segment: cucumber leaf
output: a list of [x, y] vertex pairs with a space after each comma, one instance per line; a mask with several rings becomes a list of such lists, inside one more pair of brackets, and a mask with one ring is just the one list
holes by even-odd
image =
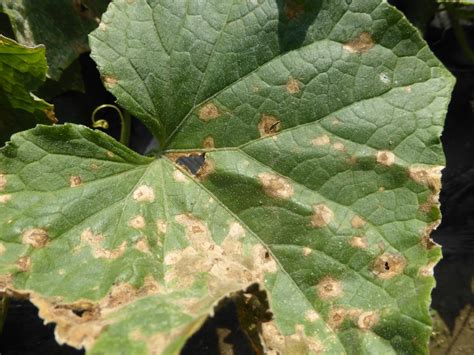
[[15, 135], [0, 154], [0, 219], [5, 225], [0, 234], [4, 251], [0, 263], [0, 282], [5, 290], [28, 295], [46, 322], [55, 322], [57, 339], [95, 354], [122, 352], [176, 354], [221, 300], [255, 285], [266, 292], [273, 319], [255, 323], [263, 351], [287, 354], [330, 353], [426, 353], [432, 324], [428, 310], [434, 281], [432, 273], [441, 251], [428, 237], [439, 222], [438, 197], [443, 156], [439, 139], [453, 83], [452, 77], [430, 51], [415, 28], [396, 10], [381, 0], [325, 1], [218, 1], [114, 0], [90, 39], [93, 56], [110, 91], [160, 139], [161, 151], [156, 157], [142, 157], [99, 132], [75, 125], [41, 127]]
[[25, 47], [6, 37], [0, 35], [0, 75], [2, 79], [0, 82], [0, 144], [3, 144], [14, 133], [33, 127], [39, 123], [52, 123], [56, 122], [53, 106], [35, 96], [31, 92], [35, 90], [43, 83], [46, 78], [47, 65], [45, 55], [45, 50], [44, 46], [31, 47]]

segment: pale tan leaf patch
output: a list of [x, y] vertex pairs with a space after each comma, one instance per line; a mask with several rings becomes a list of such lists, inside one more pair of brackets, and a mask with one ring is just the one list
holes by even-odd
[[343, 293], [343, 289], [342, 284], [340, 281], [328, 276], [322, 279], [316, 286], [318, 293], [319, 297], [323, 300], [329, 300], [341, 297]]
[[352, 237], [349, 241], [349, 243], [352, 247], [360, 249], [366, 249], [368, 246], [367, 240], [365, 238], [356, 236], [357, 237]]
[[281, 130], [281, 124], [280, 120], [273, 116], [265, 114], [262, 114], [261, 118], [258, 124], [258, 129], [260, 133], [260, 136], [263, 137], [271, 136], [277, 133]]
[[204, 121], [206, 122], [211, 120], [216, 119], [220, 116], [220, 114], [219, 110], [215, 104], [211, 103], [206, 103], [199, 111], [199, 118]]
[[368, 311], [360, 314], [357, 321], [357, 324], [360, 329], [368, 330], [375, 326], [378, 322], [379, 321], [379, 317], [377, 313], [372, 311]]
[[441, 166], [430, 167], [422, 166], [412, 166], [408, 168], [408, 173], [411, 178], [418, 183], [427, 186], [436, 192], [439, 192], [441, 188], [441, 170], [445, 167]]
[[367, 32], [363, 32], [357, 37], [343, 45], [343, 49], [349, 52], [350, 53], [362, 53], [366, 52], [375, 46], [374, 42], [371, 35]]
[[11, 200], [12, 198], [11, 194], [3, 194], [5, 195], [0, 195], [0, 203], [5, 204]]
[[32, 261], [30, 256], [22, 256], [16, 261], [16, 265], [18, 269], [22, 272], [27, 272], [31, 270]]
[[384, 253], [375, 259], [373, 267], [373, 273], [378, 277], [382, 279], [390, 279], [398, 275], [402, 274], [404, 269], [406, 265], [406, 261], [404, 257], [400, 254], [396, 254]]
[[376, 158], [377, 162], [381, 164], [386, 166], [390, 166], [394, 164], [395, 160], [395, 156], [392, 152], [388, 151], [378, 151], [376, 155]]
[[287, 180], [282, 177], [275, 174], [265, 172], [257, 175], [263, 188], [265, 193], [271, 197], [275, 198], [284, 199], [288, 199], [292, 197], [294, 193], [293, 187], [291, 185]]
[[129, 226], [135, 229], [141, 229], [145, 228], [146, 224], [144, 217], [140, 215], [137, 215], [128, 221], [128, 226]]
[[359, 229], [365, 226], [367, 222], [359, 216], [357, 215], [356, 215], [352, 218], [351, 223], [352, 227], [358, 229]]
[[39, 249], [37, 248], [42, 248], [46, 245], [49, 240], [49, 236], [46, 230], [44, 229], [38, 228], [34, 228], [24, 231], [22, 234], [22, 243], [26, 245], [30, 245], [34, 248]]
[[69, 183], [70, 187], [77, 187], [81, 185], [82, 185], [82, 180], [80, 176], [70, 176]]
[[0, 174], [0, 191], [3, 191], [5, 188], [7, 183], [7, 179], [5, 175], [4, 174]]
[[280, 332], [276, 324], [272, 321], [268, 322], [262, 323], [262, 339], [265, 353], [274, 355], [281, 354], [291, 354], [300, 355], [312, 353], [317, 354], [321, 353], [324, 349], [324, 348], [321, 342], [313, 337], [305, 335], [304, 326], [300, 324], [295, 325], [295, 331], [293, 334], [286, 336]]
[[300, 90], [300, 85], [299, 81], [295, 79], [290, 77], [286, 85], [286, 89], [288, 93], [292, 95], [298, 93]]
[[313, 145], [318, 146], [329, 145], [330, 143], [330, 139], [328, 135], [321, 135], [311, 141]]
[[154, 202], [155, 198], [155, 193], [153, 188], [147, 185], [141, 185], [134, 191], [132, 195], [133, 199], [139, 202]]
[[90, 246], [92, 252], [93, 258], [115, 259], [122, 256], [125, 252], [127, 247], [127, 241], [123, 241], [117, 248], [113, 249], [107, 249], [101, 246], [105, 240], [105, 237], [101, 234], [94, 234], [90, 228], [88, 228], [81, 233], [80, 239], [81, 243], [80, 247], [84, 245]]
[[313, 214], [311, 218], [311, 225], [316, 228], [321, 228], [327, 226], [334, 218], [334, 213], [329, 207], [324, 204], [317, 204], [312, 207], [313, 209]]

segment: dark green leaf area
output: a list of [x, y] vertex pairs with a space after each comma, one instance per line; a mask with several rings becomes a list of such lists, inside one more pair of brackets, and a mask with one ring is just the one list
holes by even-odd
[[47, 66], [44, 47], [25, 47], [8, 38], [0, 35], [0, 75], [2, 79], [0, 82], [0, 146], [14, 133], [33, 127], [38, 123], [50, 123], [55, 121], [52, 105], [34, 96], [31, 92], [35, 90], [42, 84], [46, 77]]
[[46, 46], [49, 67], [48, 76], [55, 80], [59, 80], [62, 73], [80, 54], [89, 51], [87, 35], [98, 26], [101, 14], [105, 11], [110, 0], [93, 1], [89, 0], [48, 0], [44, 1], [28, 0], [4, 0], [0, 5], [0, 11], [8, 15], [17, 40], [23, 45], [32, 46], [42, 44]]
[[[445, 72], [423, 44], [416, 30], [410, 27], [400, 14], [381, 1], [324, 1], [317, 6], [308, 1], [266, 1], [241, 4], [229, 0], [194, 4], [188, 8], [179, 2], [137, 1], [132, 4], [122, 0], [113, 3], [103, 19], [103, 25], [91, 35], [92, 55], [98, 63], [107, 85], [122, 105], [142, 119], [158, 137], [167, 137], [166, 145], [172, 148], [195, 148], [210, 145], [210, 136], [215, 147], [237, 146], [266, 135], [323, 119], [340, 111], [359, 112], [384, 104], [390, 113], [399, 109], [416, 114], [397, 97], [417, 83], [437, 86], [432, 92], [443, 89], [444, 84], [434, 81]], [[416, 109], [418, 102], [403, 95]], [[133, 28], [121, 25], [124, 23], [133, 24]]]

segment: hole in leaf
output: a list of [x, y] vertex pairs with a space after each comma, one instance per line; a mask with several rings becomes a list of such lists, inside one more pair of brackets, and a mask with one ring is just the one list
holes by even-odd
[[263, 354], [263, 349], [260, 342], [261, 324], [272, 320], [272, 315], [269, 311], [269, 307], [266, 292], [259, 289], [259, 284], [253, 284], [244, 291], [238, 292], [222, 300], [215, 308], [215, 315], [207, 319], [199, 331], [194, 334], [187, 342], [181, 353], [183, 355], [208, 354], [212, 355], [215, 354], [232, 353], [236, 355], [244, 355]]
[[85, 309], [72, 309], [72, 312], [79, 317], [82, 317], [83, 315], [87, 310]]
[[176, 163], [177, 163], [189, 170], [193, 175], [196, 175], [205, 162], [205, 153], [201, 153], [203, 154], [191, 154], [187, 156], [182, 156], [176, 159]]

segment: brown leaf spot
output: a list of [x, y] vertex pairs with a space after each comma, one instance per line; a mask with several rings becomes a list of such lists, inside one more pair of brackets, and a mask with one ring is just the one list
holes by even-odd
[[427, 186], [432, 190], [436, 192], [439, 192], [441, 188], [441, 170], [444, 168], [441, 166], [428, 167], [422, 166], [413, 166], [408, 169], [408, 173], [411, 178], [418, 183]]
[[153, 276], [154, 275], [147, 275], [144, 280], [144, 282], [142, 286], [138, 291], [138, 295], [142, 296], [146, 296], [156, 294], [162, 294], [166, 292], [164, 286], [159, 283]]
[[295, 330], [294, 334], [286, 336], [280, 332], [274, 321], [266, 322], [261, 324], [264, 349], [265, 354], [273, 355], [282, 354], [320, 354], [324, 349], [322, 343], [316, 339], [305, 334], [304, 326], [300, 324], [295, 325]]
[[379, 319], [379, 317], [377, 313], [371, 311], [367, 311], [360, 314], [358, 318], [357, 322], [358, 328], [366, 330], [370, 329], [378, 323]]
[[265, 172], [257, 175], [263, 188], [265, 193], [271, 197], [281, 199], [289, 199], [293, 196], [294, 192], [293, 188], [287, 180], [275, 174]]
[[309, 321], [310, 322], [314, 322], [320, 318], [319, 314], [314, 310], [307, 310], [305, 314], [305, 319]]
[[307, 256], [311, 254], [312, 253], [312, 249], [308, 247], [304, 247], [303, 250], [303, 256]]
[[152, 202], [155, 200], [155, 196], [154, 189], [151, 187], [147, 185], [140, 185], [133, 193], [133, 199], [137, 201], [138, 202]]
[[102, 22], [98, 25], [100, 26], [98, 26], [101, 31], [106, 32], [108, 27], [104, 22]]
[[394, 164], [395, 160], [395, 156], [392, 152], [388, 151], [378, 151], [376, 157], [377, 162], [381, 164], [386, 166], [390, 166]]
[[3, 191], [5, 189], [7, 182], [6, 176], [4, 174], [0, 174], [0, 191]]
[[433, 208], [437, 206], [439, 200], [439, 196], [438, 192], [433, 192], [435, 193], [430, 194], [425, 202], [419, 205], [419, 209], [421, 212], [426, 214], [431, 212]]
[[215, 144], [214, 139], [212, 136], [208, 136], [204, 139], [203, 143], [203, 147], [206, 149], [211, 149], [215, 148]]
[[293, 95], [294, 94], [298, 93], [300, 90], [300, 86], [299, 81], [290, 77], [286, 85], [286, 89], [288, 93]]
[[136, 229], [143, 229], [146, 225], [146, 223], [144, 217], [140, 215], [138, 215], [133, 218], [129, 220], [128, 225], [133, 228]]
[[418, 272], [419, 276], [424, 277], [432, 277], [434, 274], [434, 267], [436, 266], [437, 262], [430, 262], [426, 265], [421, 267]]
[[109, 158], [112, 158], [116, 155], [111, 151], [107, 151], [106, 154]]
[[0, 195], [0, 203], [4, 204], [11, 200], [12, 196], [10, 194], [6, 194], [4, 195]]
[[357, 156], [353, 155], [354, 156], [350, 156], [347, 160], [348, 163], [353, 166], [357, 164], [358, 159]]
[[183, 183], [187, 184], [190, 181], [183, 172], [178, 169], [175, 169], [173, 173], [173, 178], [176, 182]]
[[192, 285], [197, 273], [207, 273], [209, 278], [208, 288], [211, 295], [222, 295], [226, 292], [233, 292], [246, 287], [253, 283], [259, 283], [263, 282], [265, 274], [277, 271], [277, 265], [267, 250], [262, 245], [255, 245], [251, 251], [251, 255], [243, 255], [243, 247], [239, 239], [243, 237], [240, 227], [231, 227], [228, 235], [219, 246], [211, 238], [209, 229], [204, 222], [189, 214], [175, 216], [176, 221], [185, 227], [186, 234], [191, 246], [169, 252], [164, 256], [164, 264], [166, 268], [164, 279], [166, 283], [173, 282], [173, 288], [186, 288]]
[[22, 243], [25, 244], [30, 245], [34, 248], [43, 248], [46, 244], [48, 242], [49, 238], [47, 231], [43, 229], [38, 228], [34, 228], [24, 231], [22, 234]]
[[106, 75], [103, 77], [103, 81], [105, 85], [108, 89], [113, 89], [118, 83], [118, 79], [115, 77], [111, 75]]
[[126, 305], [133, 301], [136, 298], [138, 291], [135, 287], [127, 283], [120, 283], [114, 285], [111, 289], [108, 294], [101, 302], [101, 308], [106, 309], [111, 309]]
[[219, 117], [220, 113], [217, 107], [212, 103], [206, 103], [199, 111], [199, 118], [204, 121], [206, 122]]
[[343, 152], [346, 150], [346, 149], [343, 143], [341, 142], [336, 142], [333, 144], [333, 148], [338, 151]]
[[238, 239], [245, 236], [245, 230], [241, 224], [237, 222], [234, 221], [230, 223], [229, 227], [229, 231], [227, 237], [227, 238], [234, 239]]
[[412, 87], [410, 86], [405, 86], [404, 88], [405, 92], [410, 93], [412, 92]]
[[344, 321], [347, 315], [347, 311], [345, 309], [341, 308], [332, 308], [329, 313], [328, 316], [327, 322], [330, 327], [334, 330], [337, 330], [341, 325]]
[[324, 204], [319, 204], [317, 205], [313, 205], [313, 214], [311, 218], [311, 225], [316, 228], [321, 228], [326, 226], [332, 221], [334, 217], [334, 213], [329, 207]]
[[90, 228], [88, 228], [82, 232], [80, 238], [81, 244], [85, 244], [91, 247], [92, 254], [94, 258], [115, 259], [123, 255], [125, 251], [127, 246], [127, 242], [123, 241], [117, 248], [113, 249], [106, 249], [102, 247], [102, 243], [103, 243], [105, 239], [103, 235], [99, 234], [94, 234]]
[[206, 223], [199, 219], [189, 214], [176, 215], [175, 219], [178, 223], [184, 226], [186, 231], [186, 235], [188, 239], [196, 249], [204, 248], [206, 249], [210, 246], [214, 244], [214, 242], [210, 235], [210, 232], [208, 228]]
[[430, 250], [435, 247], [440, 246], [432, 240], [430, 236], [433, 231], [438, 227], [440, 222], [438, 221], [431, 224], [427, 225], [424, 229], [420, 231], [422, 237], [421, 238], [421, 243], [423, 247], [427, 250]]
[[[39, 310], [39, 316], [44, 320], [45, 324], [56, 322], [55, 333], [55, 337], [60, 344], [66, 343], [77, 348], [86, 347], [88, 350], [102, 331], [106, 323], [99, 319], [99, 313], [98, 309], [88, 302], [78, 302], [74, 304], [66, 305], [62, 305], [53, 300], [43, 298], [34, 294], [31, 297], [31, 301]], [[77, 315], [74, 311], [81, 311], [81, 316]]]
[[71, 176], [69, 180], [70, 186], [71, 187], [76, 187], [81, 185], [82, 184], [82, 180], [80, 176]]
[[4, 244], [0, 242], [0, 256], [4, 254], [6, 250], [6, 248]]
[[22, 272], [26, 272], [30, 271], [32, 262], [31, 261], [31, 257], [27, 256], [22, 256], [24, 257], [20, 257], [16, 262], [16, 265], [18, 269]]
[[357, 229], [361, 228], [365, 226], [367, 222], [360, 217], [361, 216], [356, 215], [352, 218], [351, 223], [352, 227]]
[[0, 292], [7, 292], [10, 287], [11, 289], [13, 282], [13, 278], [11, 274], [2, 274], [4, 275], [0, 275]]
[[204, 163], [199, 169], [196, 173], [196, 177], [201, 181], [203, 181], [215, 171], [215, 167], [214, 162], [212, 159], [205, 157], [205, 159]]
[[362, 53], [366, 52], [375, 46], [372, 38], [370, 34], [367, 32], [362, 32], [358, 37], [350, 41], [343, 45], [344, 50], [345, 50], [351, 53]]
[[157, 220], [156, 222], [157, 232], [158, 234], [162, 234], [162, 235], [166, 234], [167, 230], [168, 223], [164, 220]]
[[96, 171], [100, 170], [101, 166], [95, 163], [92, 163], [90, 166], [90, 170], [95, 171], [93, 172], [98, 172]]
[[281, 130], [281, 122], [276, 117], [264, 114], [262, 114], [261, 118], [258, 124], [258, 129], [260, 133], [260, 136], [263, 137], [271, 136], [277, 133]]
[[150, 248], [148, 242], [146, 238], [141, 238], [135, 243], [134, 248], [139, 251], [146, 254], [150, 253]]
[[401, 274], [405, 268], [406, 262], [405, 258], [401, 255], [397, 254], [397, 255], [393, 254], [385, 253], [376, 258], [373, 267], [373, 271], [376, 276], [382, 279], [390, 279], [396, 276]]
[[336, 280], [329, 276], [324, 278], [318, 283], [316, 287], [318, 292], [319, 297], [323, 300], [328, 300], [340, 297], [342, 294], [342, 285], [340, 281]]
[[66, 343], [74, 347], [79, 348], [85, 347], [86, 351], [91, 349], [96, 340], [106, 327], [115, 321], [108, 317], [109, 314], [117, 312], [117, 309], [125, 306], [138, 298], [147, 296], [153, 294], [163, 294], [163, 287], [150, 275], [146, 275], [143, 286], [138, 290], [131, 285], [126, 283], [115, 284], [110, 290], [108, 294], [97, 303], [95, 304], [88, 301], [78, 301], [71, 304], [61, 304], [59, 299], [51, 298], [43, 298], [35, 294], [31, 294], [31, 300], [39, 310], [39, 315], [47, 323], [56, 322], [55, 335], [59, 343]]
[[326, 145], [330, 144], [330, 140], [329, 136], [325, 135], [321, 135], [311, 141], [313, 145], [318, 146]]
[[362, 237], [359, 237], [355, 236], [357, 237], [352, 237], [349, 241], [349, 243], [352, 247], [360, 249], [364, 249], [368, 247], [368, 244], [366, 240]]

